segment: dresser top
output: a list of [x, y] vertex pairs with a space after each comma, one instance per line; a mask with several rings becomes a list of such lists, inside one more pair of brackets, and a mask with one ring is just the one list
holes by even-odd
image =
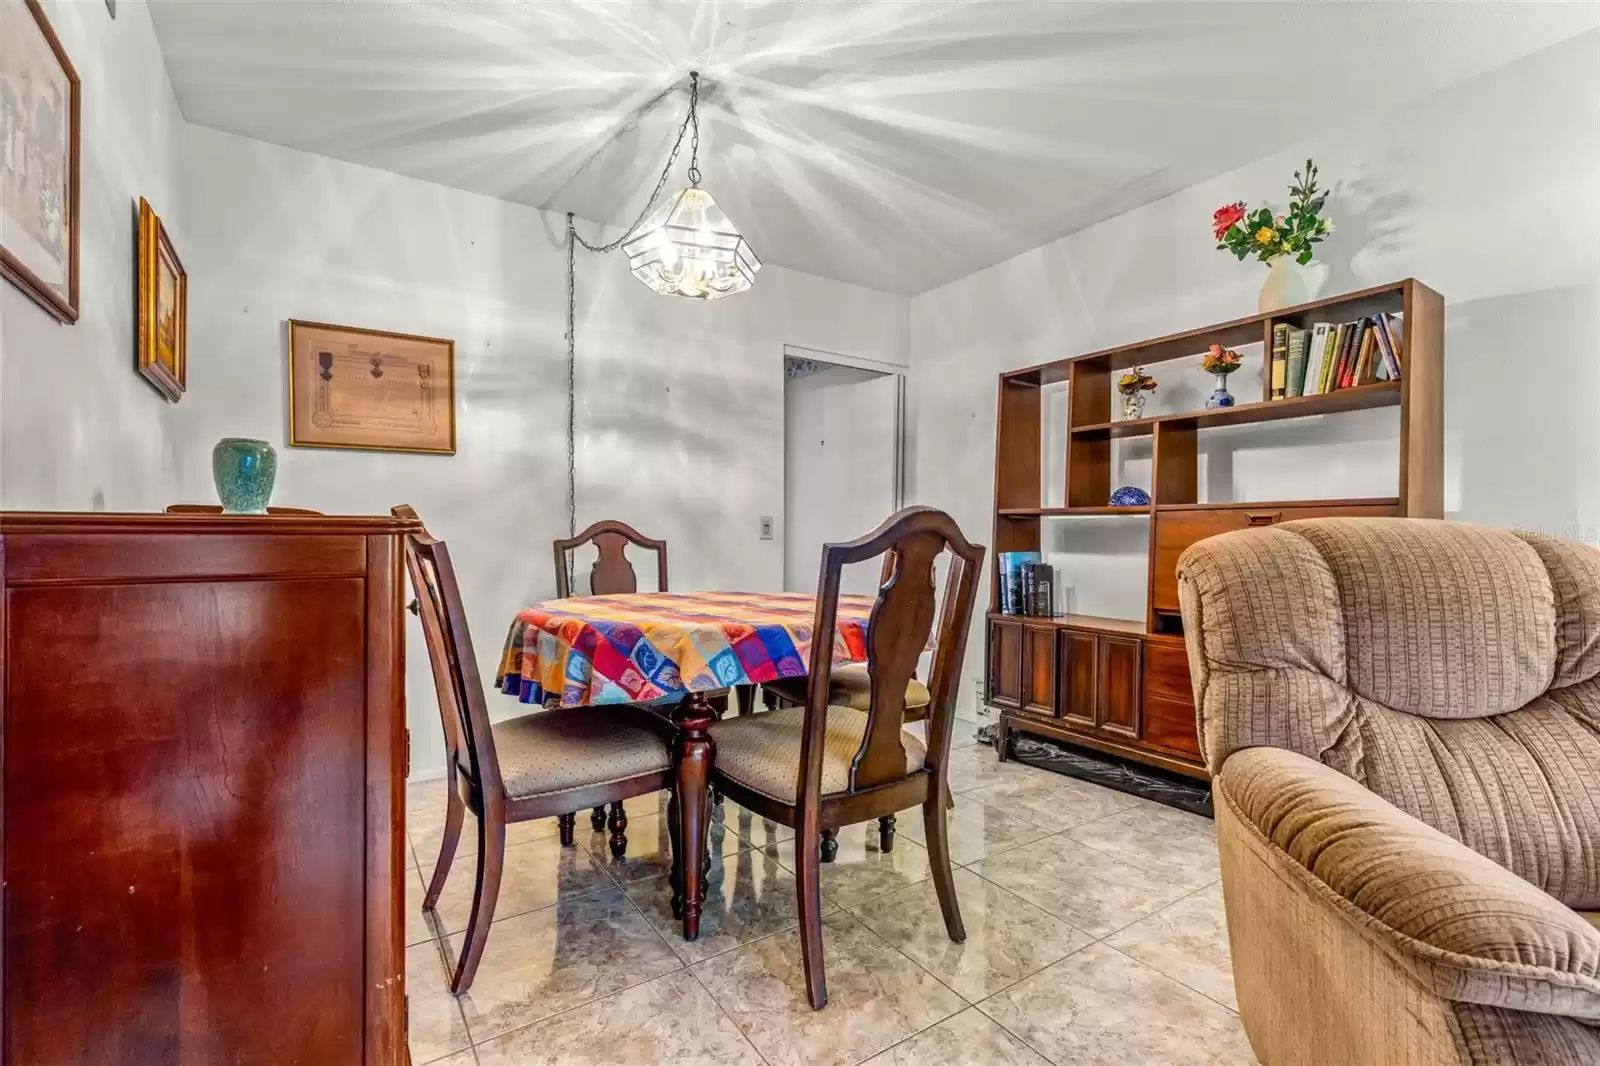
[[424, 530], [420, 521], [389, 516], [335, 515], [259, 515], [0, 511], [0, 535], [53, 534], [90, 535], [202, 534], [207, 535], [349, 535], [372, 536], [420, 533]]

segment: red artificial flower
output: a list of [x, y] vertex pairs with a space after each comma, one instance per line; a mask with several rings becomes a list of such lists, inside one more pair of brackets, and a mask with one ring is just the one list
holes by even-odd
[[1214, 214], [1213, 218], [1214, 238], [1221, 242], [1227, 230], [1243, 219], [1246, 214], [1245, 204], [1241, 201], [1220, 207]]

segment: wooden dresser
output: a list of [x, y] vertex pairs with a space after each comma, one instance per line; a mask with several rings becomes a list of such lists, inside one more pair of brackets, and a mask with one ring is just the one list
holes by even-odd
[[405, 1060], [402, 827], [406, 751], [400, 535], [412, 525], [388, 518], [0, 513], [0, 675], [3, 922], [0, 926], [0, 1062], [7, 1066], [254, 1066], [397, 1066]]

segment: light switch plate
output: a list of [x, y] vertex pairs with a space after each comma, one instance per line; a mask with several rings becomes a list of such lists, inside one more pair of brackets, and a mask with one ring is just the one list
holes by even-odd
[[759, 520], [759, 535], [761, 540], [769, 540], [773, 539], [773, 518], [770, 516], [761, 516]]

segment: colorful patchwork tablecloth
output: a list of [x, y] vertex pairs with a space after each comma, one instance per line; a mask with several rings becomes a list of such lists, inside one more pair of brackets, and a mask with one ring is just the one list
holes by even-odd
[[[807, 674], [816, 598], [806, 593], [699, 592], [695, 593], [644, 593], [551, 600], [523, 609], [510, 627], [496, 680], [497, 687], [525, 703], [543, 703], [556, 696], [562, 706], [646, 702]], [[839, 597], [832, 657], [835, 664], [865, 660], [865, 635], [873, 598], [861, 596]]]

